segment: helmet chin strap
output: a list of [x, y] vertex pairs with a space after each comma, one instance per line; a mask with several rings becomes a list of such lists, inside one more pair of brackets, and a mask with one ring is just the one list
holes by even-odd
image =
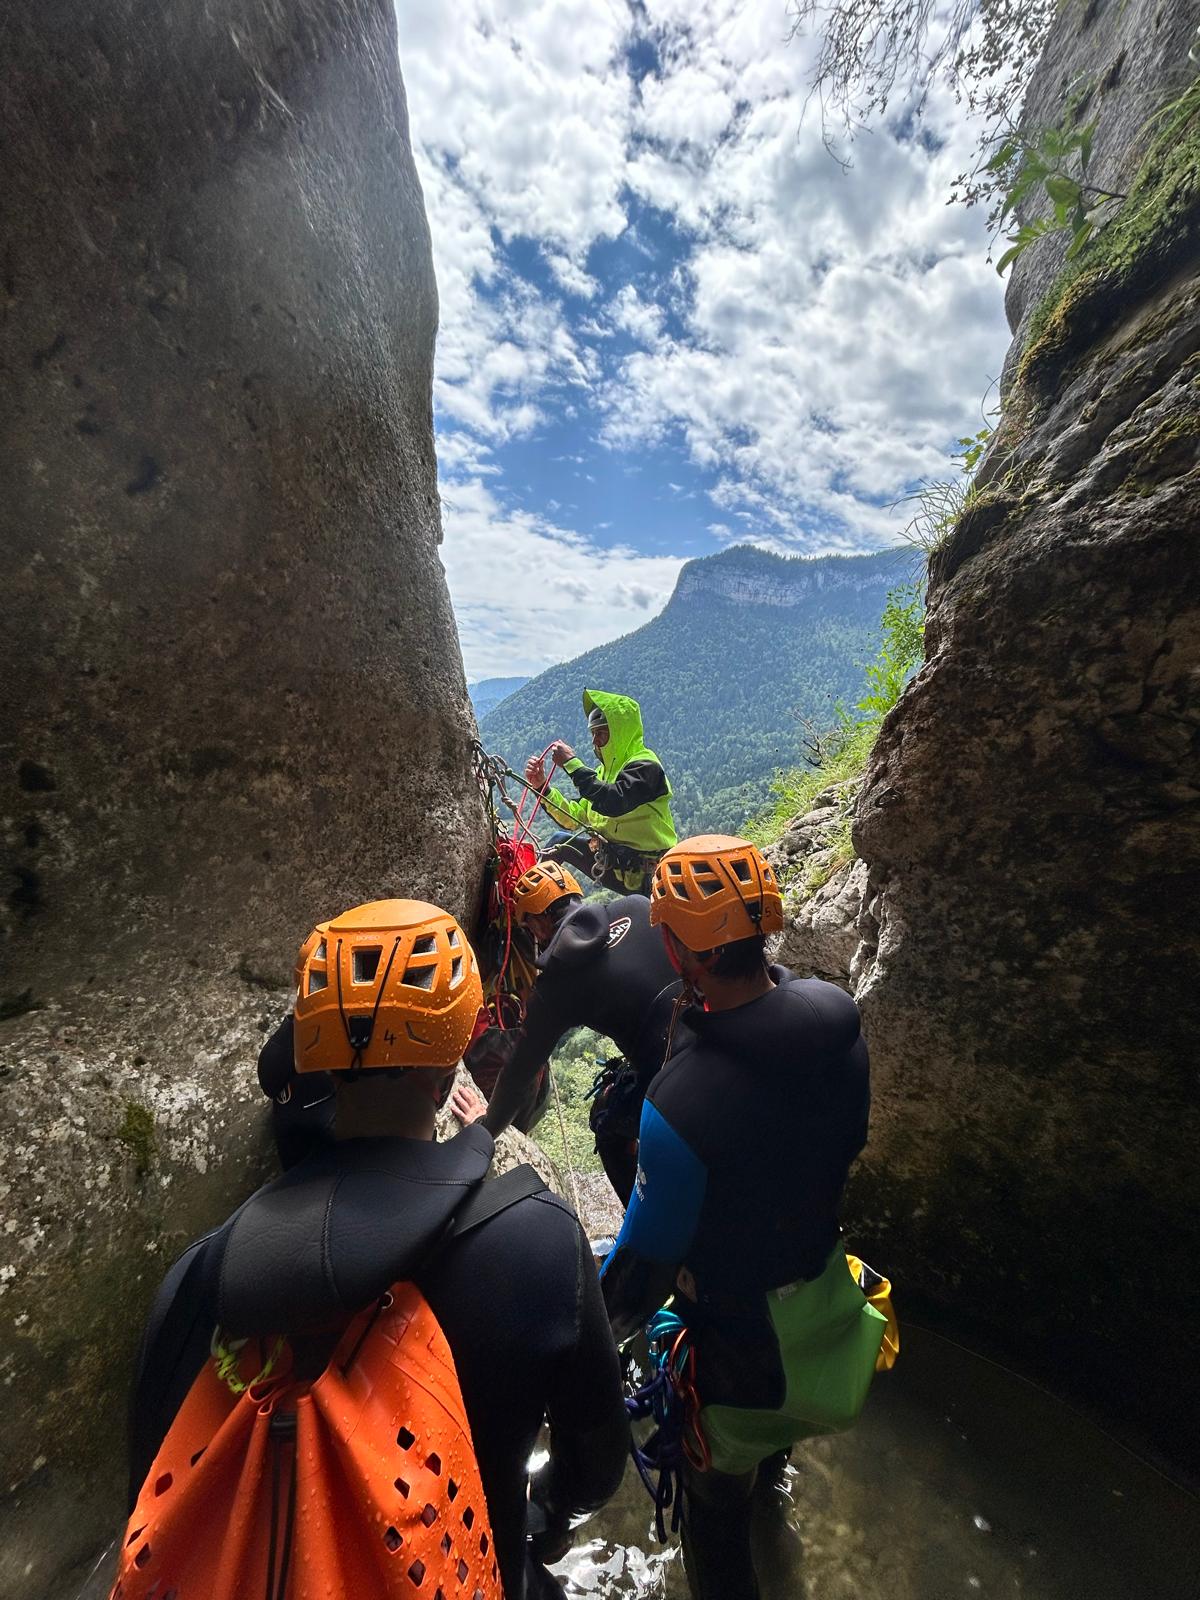
[[[703, 997], [695, 987], [693, 980], [683, 972], [682, 964], [675, 948], [675, 935], [670, 939], [664, 938], [664, 944], [669, 961], [676, 972], [682, 979], [682, 989], [674, 1003], [667, 1033], [663, 1059], [664, 1065], [670, 1056], [677, 1024], [684, 1010], [697, 1004], [703, 1004]], [[664, 925], [664, 935], [671, 931]]]
[[722, 868], [752, 924], [756, 933], [760, 933], [764, 901], [764, 885], [761, 867], [756, 853], [752, 854], [758, 886], [758, 896], [756, 901], [748, 900], [742, 892], [742, 887], [736, 875], [729, 867], [728, 863], [719, 857], [717, 863]]

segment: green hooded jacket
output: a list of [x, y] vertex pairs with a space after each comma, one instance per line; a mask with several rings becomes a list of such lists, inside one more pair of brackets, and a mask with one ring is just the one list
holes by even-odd
[[659, 856], [678, 841], [669, 805], [671, 787], [659, 759], [644, 743], [642, 716], [638, 702], [628, 696], [585, 689], [582, 698], [585, 715], [598, 708], [605, 716], [610, 737], [602, 752], [599, 769], [595, 772], [576, 756], [563, 768], [579, 791], [580, 799], [569, 799], [552, 786], [547, 793], [546, 810], [563, 827], [586, 827], [616, 844], [645, 855]]

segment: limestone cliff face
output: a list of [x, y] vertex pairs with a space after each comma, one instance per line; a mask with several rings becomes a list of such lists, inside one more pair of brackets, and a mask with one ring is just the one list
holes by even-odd
[[853, 993], [861, 973], [858, 925], [868, 879], [867, 864], [856, 858], [848, 860], [843, 838], [846, 819], [855, 807], [861, 785], [855, 779], [831, 785], [814, 798], [811, 810], [792, 819], [783, 836], [766, 851], [784, 891], [785, 928], [772, 950], [773, 959], [803, 976], [813, 975]]
[[61, 0], [10, 0], [0, 21], [4, 65], [0, 397], [5, 483], [0, 510], [6, 604], [0, 658], [5, 883], [0, 1082], [0, 1444], [7, 1497], [0, 1519], [0, 1593], [37, 1597], [122, 1515], [122, 1408], [130, 1357], [149, 1292], [178, 1245], [229, 1208], [257, 1177], [264, 1153], [253, 1057], [285, 1000], [291, 953], [314, 918], [366, 898], [407, 892], [469, 911], [483, 855], [483, 821], [469, 770], [471, 719], [442, 567], [429, 386], [437, 307], [426, 218], [410, 152], [392, 9], [373, 0], [233, 0], [155, 8], [124, 0], [85, 10]]
[[792, 559], [786, 563], [751, 550], [738, 550], [716, 559], [710, 557], [687, 563], [681, 570], [672, 598], [672, 604], [698, 598], [718, 598], [738, 605], [792, 608], [810, 603], [814, 595], [832, 595], [842, 591], [879, 593], [881, 603], [889, 588], [902, 580], [904, 574], [893, 553], [877, 562], [835, 557]]
[[1085, 78], [1098, 122], [1096, 177], [1130, 197], [1095, 246], [1064, 272], [1057, 240], [1019, 262], [1008, 306], [1018, 328], [1004, 396], [1004, 421], [979, 478], [982, 492], [931, 564], [926, 664], [883, 727], [859, 806], [854, 839], [869, 867], [859, 996], [874, 1057], [875, 1131], [851, 1193], [854, 1234], [931, 1313], [972, 1329], [1194, 1468], [1191, 1422], [1200, 1401], [1194, 1346], [1200, 1299], [1195, 1271], [1172, 1268], [1200, 1255], [1196, 1043], [1200, 1025], [1200, 546], [1195, 535], [1200, 499], [1200, 101], [1187, 51], [1200, 17], [1197, 1], [1104, 0], [1063, 8], [1029, 100], [1029, 120], [1056, 122], [1067, 92]]

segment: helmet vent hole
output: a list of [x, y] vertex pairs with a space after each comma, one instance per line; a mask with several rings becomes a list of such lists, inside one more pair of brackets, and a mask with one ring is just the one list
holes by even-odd
[[741, 883], [749, 883], [751, 879], [750, 864], [745, 858], [735, 860], [730, 864], [734, 874]]
[[432, 934], [426, 934], [418, 937], [414, 942], [411, 955], [433, 955], [436, 951], [436, 937]]
[[675, 897], [686, 902], [689, 897], [686, 888], [677, 883], [672, 883], [670, 887]]
[[308, 991], [310, 995], [326, 988], [328, 983], [327, 973], [316, 970], [310, 970], [308, 976]]
[[451, 988], [457, 987], [462, 982], [462, 973], [463, 961], [461, 956], [452, 957], [450, 985]]
[[370, 948], [366, 949], [354, 949], [352, 956], [352, 981], [357, 984], [364, 984], [373, 982], [376, 976], [382, 952], [381, 948]]
[[322, 961], [327, 959], [327, 952], [326, 943], [323, 938], [318, 944], [313, 953], [312, 960]]
[[452, 928], [448, 934], [448, 942], [451, 949], [459, 949], [461, 942], [460, 936], [457, 928]]
[[702, 879], [697, 878], [697, 886], [704, 897], [708, 898], [721, 892], [722, 884], [714, 877]]
[[683, 874], [683, 867], [681, 861], [672, 860], [667, 863], [667, 869], [670, 875], [677, 878], [682, 878]]
[[433, 989], [437, 969], [435, 965], [426, 965], [422, 967], [415, 967], [410, 965], [406, 969], [402, 980], [404, 985], [426, 991]]

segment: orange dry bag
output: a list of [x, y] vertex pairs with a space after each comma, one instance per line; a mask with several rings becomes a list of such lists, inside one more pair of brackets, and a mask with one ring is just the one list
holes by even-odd
[[348, 1326], [322, 1375], [309, 1384], [293, 1377], [291, 1350], [281, 1341], [266, 1368], [243, 1347], [240, 1374], [232, 1357], [206, 1361], [159, 1450], [128, 1525], [111, 1600], [245, 1600], [248, 1595], [276, 1600], [435, 1600], [501, 1600], [502, 1592], [484, 1495], [452, 1354], [430, 1305], [413, 1283], [401, 1283]]

